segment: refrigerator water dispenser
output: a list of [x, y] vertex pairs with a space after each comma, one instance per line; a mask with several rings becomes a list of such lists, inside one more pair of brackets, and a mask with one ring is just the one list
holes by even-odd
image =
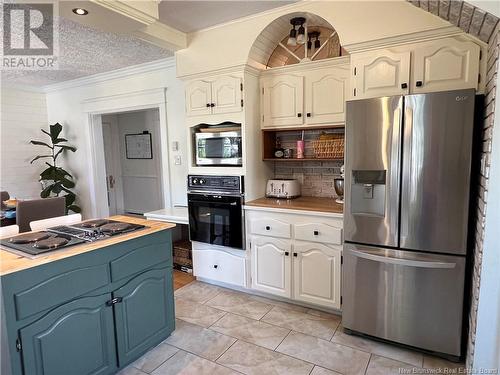
[[374, 171], [370, 170], [352, 170], [351, 205], [351, 214], [374, 215], [383, 217], [385, 214], [386, 178], [386, 170], [378, 170]]

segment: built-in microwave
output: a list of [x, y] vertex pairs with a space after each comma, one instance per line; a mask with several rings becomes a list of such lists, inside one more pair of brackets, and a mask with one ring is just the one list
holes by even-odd
[[231, 129], [231, 131], [227, 131], [219, 128], [212, 131], [195, 132], [195, 141], [196, 165], [201, 166], [211, 165], [214, 166], [242, 166], [242, 144], [241, 127], [237, 130]]

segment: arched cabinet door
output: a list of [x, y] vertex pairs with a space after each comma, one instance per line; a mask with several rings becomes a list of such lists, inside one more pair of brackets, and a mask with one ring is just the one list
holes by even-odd
[[111, 299], [110, 293], [100, 296], [81, 298], [65, 304], [57, 308], [33, 323], [20, 330], [24, 368], [24, 373], [32, 375], [52, 374], [93, 375], [114, 373], [117, 368], [115, 340], [113, 317], [113, 308], [106, 303]]
[[305, 96], [306, 118], [305, 120], [307, 125], [313, 125], [343, 123], [345, 122], [345, 103], [348, 92], [349, 70], [349, 65], [345, 65], [313, 70], [305, 72]]
[[263, 237], [253, 236], [251, 239], [252, 265], [252, 288], [283, 297], [291, 298], [291, 245], [290, 241], [282, 240], [271, 237]]
[[410, 51], [398, 53], [395, 53], [388, 50], [379, 50], [360, 53], [356, 53], [351, 56], [351, 68], [352, 86], [351, 99], [362, 99], [376, 97], [398, 95], [404, 95], [409, 93], [410, 65], [410, 59], [411, 55]]
[[304, 124], [304, 83], [304, 76], [288, 74], [279, 74], [281, 75], [269, 76], [261, 80], [262, 102], [261, 108], [262, 110], [262, 127], [295, 126]]
[[211, 105], [212, 101], [212, 95], [211, 82], [206, 81], [202, 80], [196, 80], [188, 83], [185, 89], [186, 115], [189, 116], [207, 115], [212, 113], [212, 109]]
[[470, 88], [478, 89], [479, 67], [480, 61], [479, 57], [480, 51], [480, 47], [472, 41], [453, 38], [447, 38], [436, 42], [428, 43], [424, 43], [414, 51], [414, 69], [412, 87], [412, 93], [421, 93], [454, 90]]
[[113, 298], [119, 302], [114, 304], [117, 336], [118, 358], [120, 367], [124, 366], [152, 347], [164, 340], [174, 329], [174, 308], [168, 296], [173, 296], [171, 268], [164, 268], [146, 272], [138, 276], [113, 293]]
[[242, 101], [242, 81], [240, 77], [222, 76], [212, 81], [212, 97], [214, 105], [213, 110], [214, 114], [226, 113], [241, 112], [243, 108]]
[[296, 242], [293, 247], [294, 281], [294, 299], [327, 307], [340, 309], [341, 277], [341, 249], [317, 243], [300, 242]]

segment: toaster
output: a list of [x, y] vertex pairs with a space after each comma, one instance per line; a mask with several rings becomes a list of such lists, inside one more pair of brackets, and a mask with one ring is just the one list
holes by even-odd
[[268, 180], [266, 190], [266, 197], [275, 198], [282, 198], [287, 199], [296, 198], [301, 195], [301, 186], [299, 181], [295, 179], [272, 179]]

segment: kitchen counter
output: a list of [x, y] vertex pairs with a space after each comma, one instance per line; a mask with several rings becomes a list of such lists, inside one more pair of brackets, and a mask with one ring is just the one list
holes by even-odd
[[181, 224], [189, 224], [188, 217], [188, 211], [187, 207], [179, 206], [171, 208], [166, 208], [149, 212], [143, 214], [149, 220], [155, 220], [164, 221]]
[[148, 220], [126, 216], [113, 216], [108, 219], [143, 225], [147, 227], [141, 230], [135, 231], [121, 235], [113, 236], [109, 238], [90, 243], [81, 244], [47, 253], [46, 255], [41, 255], [34, 259], [32, 259], [11, 253], [0, 246], [0, 276], [59, 260], [95, 250], [122, 242], [154, 233], [160, 231], [174, 228], [176, 225], [172, 223]]
[[343, 205], [335, 202], [334, 198], [310, 197], [303, 196], [298, 198], [292, 199], [261, 198], [245, 203], [244, 209], [261, 210], [276, 212], [290, 212], [308, 214], [319, 214], [322, 216], [332, 216], [343, 217]]

